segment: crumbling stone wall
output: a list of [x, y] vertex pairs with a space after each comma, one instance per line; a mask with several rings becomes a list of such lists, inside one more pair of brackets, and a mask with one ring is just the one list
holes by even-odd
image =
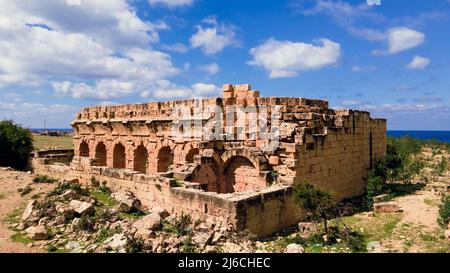
[[[74, 130], [75, 156], [70, 168], [70, 174], [86, 184], [93, 175], [119, 189], [124, 188], [132, 190], [147, 205], [159, 203], [175, 211], [187, 211], [199, 217], [206, 215], [232, 223], [237, 229], [247, 228], [259, 234], [267, 234], [294, 223], [302, 216], [290, 198], [290, 187], [306, 179], [332, 192], [337, 199], [354, 196], [363, 192], [364, 178], [377, 160], [385, 156], [386, 142], [386, 121], [382, 119], [373, 119], [368, 112], [330, 109], [327, 101], [286, 97], [260, 97], [259, 91], [252, 90], [249, 85], [224, 85], [222, 97], [197, 100], [185, 100], [84, 108], [72, 123]], [[167, 186], [160, 191], [156, 185], [161, 178]], [[183, 183], [183, 187], [173, 187], [173, 183]], [[280, 194], [278, 187], [287, 186]], [[229, 200], [235, 200], [231, 209]]]

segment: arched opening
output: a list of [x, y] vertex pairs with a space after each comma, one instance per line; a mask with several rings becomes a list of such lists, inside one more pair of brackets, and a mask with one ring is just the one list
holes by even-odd
[[194, 161], [194, 157], [199, 154], [199, 149], [197, 148], [194, 148], [190, 149], [188, 153], [186, 155], [185, 161], [188, 163], [193, 163]]
[[120, 143], [119, 143], [115, 145], [113, 152], [113, 168], [125, 168], [125, 147]]
[[140, 145], [135, 149], [134, 154], [134, 170], [142, 173], [146, 173], [148, 165], [148, 152], [146, 148], [142, 145]]
[[224, 181], [222, 191], [226, 193], [246, 191], [249, 190], [257, 190], [265, 187], [265, 183], [259, 176], [259, 172], [251, 161], [245, 157], [239, 156], [231, 158], [226, 166], [224, 174]]
[[89, 157], [89, 147], [87, 143], [86, 142], [82, 142], [80, 145], [79, 150], [79, 156], [82, 157]]
[[157, 172], [167, 172], [172, 164], [173, 164], [173, 160], [174, 156], [172, 150], [167, 146], [164, 147], [159, 150], [159, 152], [157, 158]]
[[192, 182], [195, 182], [200, 184], [202, 190], [207, 191], [221, 193], [220, 173], [219, 168], [216, 163], [208, 163], [204, 164], [201, 164], [199, 168], [195, 173], [192, 179]]
[[106, 166], [107, 162], [107, 156], [106, 147], [104, 143], [103, 142], [99, 142], [96, 147], [95, 154], [96, 162], [98, 166]]

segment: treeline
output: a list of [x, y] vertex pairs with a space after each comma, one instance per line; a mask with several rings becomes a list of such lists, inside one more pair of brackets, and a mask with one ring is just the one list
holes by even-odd
[[33, 149], [32, 136], [29, 130], [23, 128], [16, 124], [12, 121], [8, 120], [3, 120], [5, 121], [0, 121], [0, 166], [11, 167], [15, 169], [22, 170], [26, 169], [28, 162], [29, 156]]

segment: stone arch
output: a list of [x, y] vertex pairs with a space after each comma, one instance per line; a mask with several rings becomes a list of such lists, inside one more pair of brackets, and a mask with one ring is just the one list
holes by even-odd
[[207, 162], [203, 162], [202, 164], [198, 165], [196, 169], [194, 170], [192, 178], [192, 182], [199, 183], [202, 190], [207, 191], [221, 193], [221, 176], [220, 167], [215, 160], [210, 160]]
[[258, 155], [257, 152], [253, 152], [248, 150], [242, 149], [232, 149], [234, 150], [229, 150], [223, 153], [221, 157], [223, 163], [225, 168], [233, 158], [237, 156], [244, 157], [248, 159], [254, 166], [257, 169], [261, 171], [261, 170], [265, 170], [267, 168], [266, 159], [263, 155]]
[[265, 187], [266, 183], [261, 179], [259, 175], [259, 171], [254, 164], [247, 157], [239, 156], [235, 156], [230, 158], [225, 166], [223, 178], [222, 192], [229, 193], [234, 192], [238, 192], [250, 190], [255, 190], [260, 189]]
[[194, 157], [200, 153], [200, 150], [197, 148], [191, 148], [187, 153], [185, 157], [185, 161], [188, 163], [193, 163], [194, 161]]
[[103, 142], [99, 142], [96, 146], [95, 153], [95, 157], [97, 161], [98, 162], [96, 162], [98, 166], [106, 166], [107, 164], [107, 153], [106, 146]]
[[134, 151], [134, 158], [133, 162], [134, 166], [134, 170], [145, 174], [147, 172], [148, 164], [148, 152], [144, 145], [140, 144]]
[[125, 147], [121, 143], [117, 143], [114, 147], [113, 152], [113, 168], [125, 168], [126, 157], [125, 154]]
[[165, 147], [160, 148], [158, 152], [157, 159], [157, 172], [167, 172], [173, 163], [174, 158], [174, 154], [172, 149], [168, 146], [163, 146]]
[[79, 156], [82, 157], [89, 157], [89, 145], [84, 141], [80, 144], [79, 149]]

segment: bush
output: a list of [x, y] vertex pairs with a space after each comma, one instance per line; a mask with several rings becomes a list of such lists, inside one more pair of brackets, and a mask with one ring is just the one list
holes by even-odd
[[441, 201], [442, 201], [441, 205], [439, 207], [439, 213], [438, 222], [442, 228], [446, 229], [448, 224], [450, 220], [450, 195], [445, 195], [447, 196], [443, 196]]
[[321, 190], [314, 185], [305, 180], [304, 182], [299, 184], [294, 187], [293, 192], [293, 196], [295, 203], [307, 212], [310, 217], [314, 220], [318, 220], [322, 221], [324, 225], [324, 229], [325, 233], [329, 233], [328, 232], [327, 222], [333, 215], [334, 208], [330, 192]]
[[54, 183], [58, 181], [57, 179], [52, 178], [45, 175], [39, 175], [37, 176], [33, 179], [34, 184], [35, 183]]
[[10, 167], [17, 169], [22, 170], [26, 168], [28, 164], [28, 159], [33, 149], [32, 141], [32, 137], [30, 131], [22, 128], [11, 121], [0, 121], [0, 165]]
[[173, 225], [169, 223], [165, 222], [163, 227], [163, 231], [176, 234], [178, 236], [182, 236], [191, 235], [192, 233], [192, 229], [190, 225], [192, 221], [190, 216], [182, 214], [180, 218], [176, 220], [174, 224]]

